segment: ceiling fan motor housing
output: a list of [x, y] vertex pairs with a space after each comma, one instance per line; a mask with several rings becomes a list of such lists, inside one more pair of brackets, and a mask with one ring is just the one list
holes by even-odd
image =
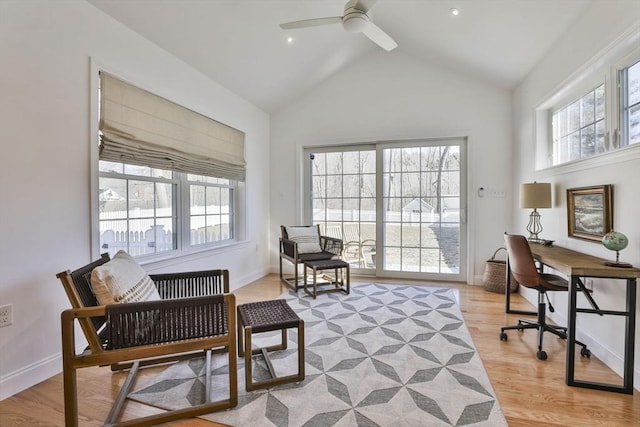
[[366, 13], [354, 8], [345, 11], [342, 21], [343, 26], [346, 31], [353, 33], [359, 33], [363, 31], [369, 23], [369, 19]]

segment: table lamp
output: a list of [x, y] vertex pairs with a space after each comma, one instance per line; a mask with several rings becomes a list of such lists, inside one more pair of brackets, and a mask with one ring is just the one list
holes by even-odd
[[541, 233], [543, 229], [540, 220], [540, 215], [537, 211], [538, 208], [551, 208], [551, 183], [540, 183], [535, 182], [531, 183], [526, 183], [521, 185], [520, 196], [520, 208], [532, 208], [533, 210], [530, 215], [530, 219], [526, 229], [530, 233], [528, 240], [532, 242], [540, 242], [539, 234]]

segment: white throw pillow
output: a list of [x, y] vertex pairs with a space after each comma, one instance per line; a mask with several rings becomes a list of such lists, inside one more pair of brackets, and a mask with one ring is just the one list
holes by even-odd
[[104, 305], [118, 303], [126, 303], [161, 299], [153, 282], [148, 275], [130, 255], [123, 251], [118, 251], [112, 260], [94, 269], [91, 275], [91, 286], [99, 304]]
[[320, 245], [320, 239], [318, 233], [318, 228], [315, 226], [308, 227], [304, 226], [297, 226], [295, 227], [286, 227], [287, 235], [289, 239], [297, 243], [298, 251], [299, 254], [312, 253], [317, 253], [322, 251]]

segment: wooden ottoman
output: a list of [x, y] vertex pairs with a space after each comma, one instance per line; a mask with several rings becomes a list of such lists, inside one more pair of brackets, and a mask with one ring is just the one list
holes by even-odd
[[[331, 260], [307, 261], [304, 264], [304, 291], [315, 299], [319, 293], [336, 292], [341, 291], [349, 295], [350, 291], [350, 264], [340, 259], [333, 259]], [[326, 270], [334, 270], [334, 279], [327, 285], [333, 285], [333, 288], [325, 289], [318, 291], [317, 272]], [[312, 291], [309, 291], [307, 285], [307, 269], [311, 269], [313, 274]], [[346, 271], [344, 274], [342, 270]]]
[[[246, 390], [250, 391], [261, 388], [267, 388], [285, 383], [302, 381], [305, 377], [304, 336], [304, 321], [298, 317], [285, 300], [277, 299], [237, 305], [238, 357], [245, 357], [245, 380]], [[298, 328], [298, 370], [297, 374], [278, 377], [268, 355], [268, 351], [287, 349], [287, 332], [288, 328]], [[252, 349], [252, 334], [270, 331], [281, 330], [281, 343], [262, 348]], [[262, 353], [272, 379], [257, 382], [253, 382], [252, 369], [252, 355]]]

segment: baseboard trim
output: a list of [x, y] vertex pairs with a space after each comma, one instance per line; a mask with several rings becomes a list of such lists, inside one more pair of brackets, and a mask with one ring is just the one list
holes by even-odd
[[239, 288], [257, 280], [271, 273], [268, 268], [264, 268], [256, 271], [254, 271], [240, 277], [236, 277], [234, 280], [235, 283], [231, 290], [235, 290]]
[[0, 401], [10, 397], [35, 385], [62, 372], [62, 356], [60, 352], [51, 356], [0, 377]]

